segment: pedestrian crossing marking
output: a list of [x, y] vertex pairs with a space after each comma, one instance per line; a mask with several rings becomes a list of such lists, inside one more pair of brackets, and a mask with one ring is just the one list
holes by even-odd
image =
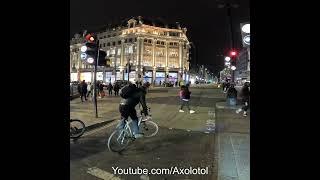
[[91, 167], [93, 168], [88, 168], [87, 174], [88, 173], [94, 176], [104, 180], [122, 180], [118, 177], [117, 177], [110, 173], [101, 169], [96, 167]]

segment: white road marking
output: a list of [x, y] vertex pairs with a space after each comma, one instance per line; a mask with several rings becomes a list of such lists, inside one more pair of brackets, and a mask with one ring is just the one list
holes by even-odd
[[88, 173], [94, 176], [104, 180], [121, 180], [120, 178], [113, 175], [114, 174], [108, 173], [108, 172], [98, 168], [94, 167], [90, 168], [89, 167], [87, 173]]

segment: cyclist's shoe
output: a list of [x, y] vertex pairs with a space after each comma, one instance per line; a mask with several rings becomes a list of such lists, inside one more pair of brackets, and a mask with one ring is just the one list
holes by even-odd
[[142, 138], [143, 136], [143, 134], [139, 133], [138, 134], [134, 134], [135, 139]]
[[195, 111], [194, 110], [190, 110], [190, 114], [195, 113]]
[[243, 115], [244, 116], [246, 117], [247, 116], [247, 112], [244, 112]]
[[179, 112], [184, 112], [184, 111], [180, 109]]

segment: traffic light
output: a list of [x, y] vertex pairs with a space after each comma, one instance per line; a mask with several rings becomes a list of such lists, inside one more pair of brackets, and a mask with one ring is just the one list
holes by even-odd
[[103, 66], [110, 67], [110, 59], [106, 59], [106, 52], [101, 50], [99, 50], [99, 53], [98, 66]]
[[230, 52], [230, 56], [233, 57], [235, 57], [237, 54], [237, 52], [233, 50]]
[[81, 50], [81, 54], [80, 56], [83, 61], [88, 64], [94, 65], [97, 55], [97, 44], [90, 42], [85, 43], [83, 46], [82, 46], [80, 50]]
[[96, 38], [94, 35], [89, 33], [89, 34], [86, 35], [85, 38], [87, 41], [92, 43], [95, 42]]

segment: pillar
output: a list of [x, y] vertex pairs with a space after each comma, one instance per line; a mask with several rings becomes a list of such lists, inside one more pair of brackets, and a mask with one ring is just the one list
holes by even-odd
[[153, 45], [152, 43], [153, 48], [152, 49], [152, 53], [153, 63], [152, 64], [153, 68], [152, 83], [153, 84], [155, 85], [154, 81], [155, 82], [156, 75], [156, 71], [155, 58], [155, 47], [157, 39], [153, 39]]
[[182, 80], [181, 74], [183, 73], [183, 69], [182, 64], [183, 56], [182, 51], [183, 53], [182, 49], [183, 51], [182, 46], [183, 44], [180, 40], [179, 45], [179, 71], [178, 78], [178, 82]]
[[[126, 63], [124, 61], [125, 49], [124, 44], [125, 40], [123, 39], [121, 39], [121, 47], [120, 62], [120, 66], [123, 67], [124, 67]], [[122, 69], [122, 72], [120, 72], [121, 79], [124, 80], [124, 72]]]
[[137, 37], [137, 46], [136, 51], [137, 57], [136, 62], [137, 60], [136, 69], [136, 80], [138, 80], [138, 74], [140, 74], [141, 59], [139, 58], [141, 58], [140, 49], [140, 42], [142, 38], [141, 37]]
[[169, 45], [168, 47], [169, 42], [167, 41], [165, 41], [165, 46], [166, 52], [165, 50], [166, 56], [166, 62], [165, 69], [166, 71], [165, 82], [167, 82], [167, 76], [169, 72], [168, 61], [168, 49]]

